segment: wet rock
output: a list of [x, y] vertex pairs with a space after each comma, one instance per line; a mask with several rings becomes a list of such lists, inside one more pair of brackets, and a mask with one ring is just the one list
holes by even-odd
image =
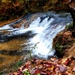
[[20, 22], [20, 23], [13, 25], [13, 28], [19, 28], [27, 21], [25, 19]]

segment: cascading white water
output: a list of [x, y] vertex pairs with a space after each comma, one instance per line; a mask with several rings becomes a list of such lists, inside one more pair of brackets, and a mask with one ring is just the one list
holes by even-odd
[[[52, 45], [53, 39], [57, 34], [58, 33], [63, 30], [65, 29], [66, 25], [69, 25], [72, 21], [71, 15], [68, 13], [64, 13], [58, 14], [54, 12], [49, 12], [45, 13], [41, 13], [41, 16], [38, 12], [39, 16], [37, 18], [32, 21], [31, 20], [28, 28], [24, 28], [25, 24], [25, 23], [19, 28], [15, 28], [14, 30], [13, 26], [12, 28], [10, 23], [10, 25], [6, 25], [6, 26], [0, 28], [0, 30], [7, 30], [11, 32], [8, 34], [2, 35], [1, 38], [2, 38], [5, 36], [9, 37], [9, 38], [13, 36], [14, 36], [14, 37], [18, 35], [22, 35], [23, 33], [24, 37], [26, 33], [27, 35], [27, 32], [31, 31], [31, 36], [32, 34], [36, 34], [36, 35], [29, 39], [28, 38], [28, 42], [27, 43], [23, 43], [25, 44], [23, 45], [28, 44], [28, 46], [24, 48], [24, 46], [22, 50], [30, 50], [32, 51], [32, 55], [37, 55], [39, 57], [47, 58], [49, 56], [53, 56], [55, 52], [55, 51], [56, 50], [52, 49]], [[36, 15], [37, 14], [33, 14], [32, 16]], [[29, 33], [28, 35], [30, 35]], [[5, 39], [1, 39], [3, 40]]]
[[[48, 56], [53, 56], [55, 52], [55, 50], [54, 49], [52, 49], [52, 42], [53, 42], [53, 38], [57, 35], [57, 33], [59, 33], [61, 31], [65, 29], [66, 26], [68, 23], [64, 24], [64, 22], [63, 21], [58, 24], [54, 24], [53, 26], [52, 23], [56, 20], [54, 18], [51, 18], [48, 20], [49, 17], [47, 17], [40, 23], [40, 20], [41, 20], [40, 17], [38, 18], [30, 24], [29, 28], [34, 28], [35, 27], [36, 28], [36, 27], [39, 27], [39, 29], [38, 30], [36, 30], [37, 32], [40, 31], [41, 32], [36, 35], [37, 35], [30, 39], [30, 44], [32, 44], [32, 47], [31, 48], [32, 48], [33, 55], [37, 55], [38, 57], [44, 57], [44, 58], [47, 58]], [[40, 31], [40, 27], [42, 27], [42, 30]], [[32, 47], [33, 47], [33, 48]]]

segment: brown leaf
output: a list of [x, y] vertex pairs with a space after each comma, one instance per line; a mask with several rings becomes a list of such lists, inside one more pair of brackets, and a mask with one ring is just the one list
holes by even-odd
[[69, 7], [73, 9], [74, 11], [75, 9], [75, 2], [73, 2], [69, 4]]

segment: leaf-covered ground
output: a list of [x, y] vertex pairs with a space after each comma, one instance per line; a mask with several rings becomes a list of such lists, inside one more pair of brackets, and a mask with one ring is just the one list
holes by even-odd
[[72, 65], [75, 60], [75, 59], [69, 57], [67, 58], [58, 59], [54, 57], [50, 58], [50, 60], [45, 60], [41, 59], [43, 60], [39, 59], [33, 59], [26, 62], [23, 66], [19, 67], [19, 68], [16, 72], [12, 72], [8, 75], [75, 75], [75, 66]]
[[61, 11], [67, 11], [71, 12], [74, 16], [72, 17], [75, 17], [75, 13], [74, 15], [75, 11], [74, 12], [75, 8], [75, 1], [73, 0], [5, 0], [4, 2], [4, 0], [0, 2], [0, 21], [6, 21], [10, 19], [13, 19], [26, 14], [27, 13], [32, 12], [32, 13], [36, 12], [40, 12], [54, 10], [59, 11], [63, 10]]

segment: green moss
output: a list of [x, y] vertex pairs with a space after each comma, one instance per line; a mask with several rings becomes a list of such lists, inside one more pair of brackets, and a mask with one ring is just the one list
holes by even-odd
[[53, 47], [56, 51], [56, 55], [59, 57], [63, 56], [66, 48], [68, 48], [70, 46], [71, 42], [67, 41], [67, 42], [66, 44], [65, 40], [63, 44], [62, 35], [59, 36], [54, 39], [56, 40], [54, 44], [53, 43]]
[[30, 71], [24, 71], [23, 74], [28, 75], [32, 75], [28, 72]]
[[21, 61], [16, 62], [14, 65], [14, 69], [17, 70], [19, 66], [20, 67], [23, 63], [23, 61], [19, 60]]
[[68, 25], [67, 24], [65, 29], [67, 30], [72, 28], [73, 26], [73, 22]]
[[20, 66], [24, 63], [22, 61], [18, 61], [16, 64], [16, 66]]
[[62, 54], [63, 50], [63, 46], [64, 45], [60, 44], [59, 40], [57, 43], [56, 41], [56, 45], [55, 43], [54, 47], [59, 54]]
[[63, 44], [59, 43], [59, 40], [54, 46], [57, 52], [61, 55], [62, 55], [66, 47], [70, 46], [69, 45], [68, 43], [65, 45], [61, 45]]
[[37, 75], [41, 75], [39, 72]]
[[3, 75], [3, 72], [0, 72], [0, 75]]

